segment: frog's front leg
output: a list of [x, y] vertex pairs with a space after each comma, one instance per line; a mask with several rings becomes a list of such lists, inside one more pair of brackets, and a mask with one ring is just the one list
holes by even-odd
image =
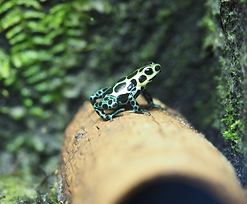
[[114, 96], [109, 95], [105, 95], [103, 99], [100, 101], [95, 102], [93, 106], [96, 112], [102, 119], [106, 121], [108, 120], [112, 121], [113, 119], [113, 117], [121, 116], [124, 114], [118, 114], [119, 112], [124, 111], [124, 108], [119, 109], [112, 113], [113, 114], [108, 114], [104, 113], [104, 110], [109, 110], [116, 109], [118, 106], [118, 102], [116, 97]]
[[140, 105], [138, 103], [134, 97], [135, 93], [130, 93], [128, 99], [130, 103], [130, 104], [133, 108], [133, 110], [128, 112], [139, 113], [143, 113], [149, 115], [151, 114], [146, 110], [141, 109]]
[[104, 87], [106, 88], [103, 88], [99, 90], [89, 97], [89, 99], [92, 105], [94, 105], [95, 104], [97, 99], [102, 98], [103, 94], [105, 93], [108, 88], [109, 87]]
[[153, 103], [153, 100], [149, 93], [145, 90], [143, 90], [142, 94], [147, 102], [148, 102], [147, 109], [158, 108], [159, 109], [166, 110], [166, 108], [164, 107], [159, 106], [161, 105], [157, 105]]

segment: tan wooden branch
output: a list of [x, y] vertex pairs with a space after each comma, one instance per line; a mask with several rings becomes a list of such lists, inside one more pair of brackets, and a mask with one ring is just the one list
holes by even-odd
[[[198, 133], [189, 126], [182, 118], [178, 116], [174, 119], [175, 112], [170, 109], [163, 111], [155, 109], [150, 111], [151, 116], [143, 114], [129, 113], [125, 111], [123, 116], [115, 118], [113, 121], [104, 121], [94, 112], [92, 105], [86, 101], [65, 131], [64, 143], [60, 168], [61, 170], [61, 180], [66, 198], [73, 204], [102, 204], [131, 203], [131, 199], [138, 199], [146, 196], [157, 183], [168, 187], [175, 184], [179, 186], [187, 185], [200, 190], [218, 201], [218, 203], [231, 204], [235, 203], [242, 204], [246, 202], [241, 188], [231, 165], [213, 145], [205, 139], [203, 135]], [[161, 196], [169, 198], [165, 190]], [[174, 198], [180, 195], [180, 192], [174, 192]], [[139, 103], [144, 104], [143, 99], [139, 99]], [[173, 112], [172, 117], [169, 113]]]

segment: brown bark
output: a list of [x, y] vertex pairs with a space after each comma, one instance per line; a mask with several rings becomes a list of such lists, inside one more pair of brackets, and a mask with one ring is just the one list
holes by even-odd
[[[172, 110], [163, 111], [155, 109], [150, 111], [151, 116], [140, 114], [124, 112], [123, 116], [115, 118], [111, 121], [104, 121], [98, 116], [89, 102], [85, 103], [65, 131], [64, 144], [62, 152], [61, 175], [64, 191], [68, 200], [73, 204], [106, 204], [121, 203], [126, 200], [131, 199], [135, 192], [141, 192], [142, 186], [152, 186], [152, 181], [164, 182], [168, 181], [183, 182], [203, 191], [217, 200], [221, 203], [245, 203], [244, 195], [232, 167], [222, 154], [205, 139], [203, 135], [198, 133], [194, 130], [181, 118], [173, 113], [171, 115]], [[179, 195], [179, 192], [174, 192], [174, 196]], [[143, 104], [143, 99], [141, 99], [141, 104]]]

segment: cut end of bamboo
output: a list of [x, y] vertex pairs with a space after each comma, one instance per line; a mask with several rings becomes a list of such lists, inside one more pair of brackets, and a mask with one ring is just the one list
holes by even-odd
[[[228, 204], [237, 203], [242, 204], [246, 203], [245, 196], [237, 179], [233, 168], [217, 149], [209, 142], [205, 139], [203, 135], [198, 133], [182, 118], [172, 110], [163, 111], [156, 109], [150, 111], [151, 117], [143, 114], [130, 113], [126, 111], [123, 116], [115, 118], [111, 121], [103, 121], [95, 112], [89, 102], [85, 102], [72, 121], [65, 131], [64, 144], [61, 157], [60, 173], [63, 192], [70, 203], [75, 204], [134, 204], [138, 203], [142, 204], [151, 203], [155, 204], [162, 203], [193, 203]], [[144, 104], [144, 100], [141, 98], [138, 103]]]

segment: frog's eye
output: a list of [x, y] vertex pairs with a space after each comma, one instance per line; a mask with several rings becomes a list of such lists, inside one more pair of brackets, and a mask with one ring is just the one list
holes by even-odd
[[158, 66], [155, 66], [155, 71], [159, 71], [161, 69], [160, 66], [156, 65]]
[[145, 68], [144, 72], [146, 73], [144, 74], [151, 75], [153, 72], [154, 71], [150, 68]]

